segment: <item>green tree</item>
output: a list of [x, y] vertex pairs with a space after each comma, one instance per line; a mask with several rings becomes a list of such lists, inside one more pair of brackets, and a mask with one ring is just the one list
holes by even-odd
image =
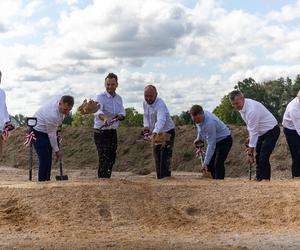
[[[293, 82], [290, 78], [280, 78], [276, 80], [272, 80], [260, 83], [251, 78], [244, 79], [243, 81], [238, 82], [234, 88], [240, 90], [244, 94], [246, 98], [250, 98], [258, 101], [262, 103], [275, 117], [279, 122], [281, 122], [285, 110], [288, 103], [296, 96], [298, 91], [300, 88], [300, 77], [299, 74]], [[243, 123], [241, 118], [237, 112], [233, 110], [227, 95], [222, 98], [220, 105], [217, 106], [213, 112], [221, 119], [226, 123], [233, 124], [241, 124]]]
[[72, 116], [72, 127], [92, 127], [94, 122], [94, 115], [82, 115], [78, 112], [77, 112], [73, 115]]
[[120, 126], [125, 127], [142, 127], [143, 125], [143, 115], [139, 113], [138, 112], [135, 108], [131, 107], [125, 109], [126, 115], [125, 120], [121, 122], [120, 121]]
[[224, 122], [228, 124], [235, 124], [239, 125], [243, 124], [243, 121], [239, 114], [232, 106], [229, 99], [228, 95], [227, 95], [223, 97], [221, 101], [221, 104], [216, 107], [213, 111], [213, 113], [217, 116]]
[[19, 126], [25, 126], [26, 124], [26, 118], [25, 116], [21, 114], [16, 114], [18, 115], [10, 116], [10, 118], [11, 120], [14, 125]]

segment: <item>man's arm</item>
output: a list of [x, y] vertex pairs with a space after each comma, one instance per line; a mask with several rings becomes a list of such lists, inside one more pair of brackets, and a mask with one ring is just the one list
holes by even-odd
[[147, 113], [147, 108], [145, 103], [143, 103], [143, 108], [144, 112], [143, 117], [143, 126], [144, 128], [148, 128], [148, 131], [150, 126], [147, 114], [148, 112]]
[[249, 134], [249, 148], [255, 148], [258, 140], [259, 134], [258, 128], [259, 124], [259, 114], [256, 112], [253, 111], [249, 113], [247, 118], [248, 124], [247, 122], [247, 127]]
[[207, 148], [205, 157], [204, 162], [205, 165], [209, 165], [210, 162], [213, 155], [215, 151], [216, 145], [216, 125], [213, 123], [212, 123], [208, 125], [206, 129], [206, 133], [205, 135], [207, 143]]
[[107, 123], [108, 122], [108, 118], [105, 115], [103, 111], [105, 99], [104, 99], [103, 95], [98, 95], [96, 99], [96, 101], [100, 104], [100, 108], [99, 109], [95, 114], [95, 116], [99, 118], [103, 123]]
[[121, 106], [121, 110], [118, 115], [120, 115], [124, 117], [126, 116], [125, 107], [124, 109], [122, 98], [120, 97]]
[[59, 124], [56, 123], [53, 118], [49, 117], [46, 122], [46, 126], [47, 132], [50, 142], [52, 148], [55, 153], [59, 151], [60, 151], [57, 140], [57, 131]]
[[9, 121], [10, 119], [9, 120], [9, 115], [7, 110], [6, 101], [6, 96], [4, 91], [2, 89], [0, 92], [0, 129], [2, 132], [5, 126], [5, 123]]
[[159, 105], [157, 108], [157, 120], [155, 124], [155, 126], [153, 132], [154, 133], [160, 133], [164, 126], [166, 122], [167, 118], [167, 112], [168, 114], [167, 110], [164, 105]]
[[300, 110], [292, 110], [291, 113], [291, 118], [296, 130], [299, 136], [300, 136]]

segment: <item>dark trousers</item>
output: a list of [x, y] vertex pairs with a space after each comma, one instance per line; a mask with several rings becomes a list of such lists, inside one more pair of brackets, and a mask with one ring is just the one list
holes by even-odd
[[48, 134], [33, 130], [36, 136], [36, 141], [32, 141], [36, 152], [38, 156], [39, 163], [38, 180], [39, 181], [49, 181], [51, 177], [52, 154], [52, 147], [49, 139]]
[[97, 149], [99, 161], [98, 164], [98, 178], [110, 178], [112, 173], [112, 169], [116, 159], [117, 141], [117, 131], [114, 129], [110, 129], [108, 130], [104, 130], [96, 131], [94, 134], [94, 139]]
[[158, 180], [159, 179], [171, 176], [171, 170], [170, 168], [172, 155], [175, 138], [175, 129], [173, 129], [166, 132], [172, 135], [170, 141], [163, 143], [165, 144], [159, 145], [153, 145], [153, 153], [155, 161], [156, 171]]
[[278, 125], [275, 126], [275, 127], [267, 132], [263, 135], [258, 137], [258, 139], [256, 147], [256, 179], [259, 180], [266, 179], [270, 180], [271, 174], [271, 167], [270, 162], [269, 160], [272, 152], [275, 147], [277, 141], [280, 134], [280, 129]]
[[224, 164], [226, 160], [232, 146], [232, 142], [233, 142], [231, 135], [229, 135], [229, 136], [222, 140], [216, 143], [216, 148], [214, 153], [210, 161], [208, 166], [208, 170], [211, 174], [213, 179], [224, 179], [225, 177], [225, 168]]
[[292, 177], [299, 177], [300, 175], [300, 137], [297, 132], [296, 130], [292, 130], [285, 128], [284, 127], [284, 132], [289, 148], [292, 158]]

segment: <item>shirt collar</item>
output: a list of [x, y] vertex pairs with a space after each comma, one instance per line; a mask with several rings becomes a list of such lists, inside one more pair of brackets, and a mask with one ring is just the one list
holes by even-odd
[[105, 95], [109, 98], [113, 98], [117, 96], [117, 93], [115, 93], [115, 96], [113, 96], [106, 91], [105, 90]]
[[247, 100], [248, 99], [245, 99], [243, 107], [240, 111], [240, 112], [245, 113], [246, 112]]

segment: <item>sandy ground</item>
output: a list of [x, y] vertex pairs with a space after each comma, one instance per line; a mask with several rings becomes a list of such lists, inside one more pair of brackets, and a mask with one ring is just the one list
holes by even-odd
[[41, 183], [27, 181], [27, 171], [12, 168], [0, 167], [0, 249], [300, 249], [300, 181], [284, 180], [276, 180], [269, 182], [256, 182], [243, 179], [227, 179], [223, 181], [206, 180], [199, 178], [198, 174], [178, 172], [170, 179], [156, 180], [153, 175], [139, 176], [128, 173], [114, 173], [112, 180], [99, 180], [95, 178], [95, 170], [68, 170], [70, 181]]

